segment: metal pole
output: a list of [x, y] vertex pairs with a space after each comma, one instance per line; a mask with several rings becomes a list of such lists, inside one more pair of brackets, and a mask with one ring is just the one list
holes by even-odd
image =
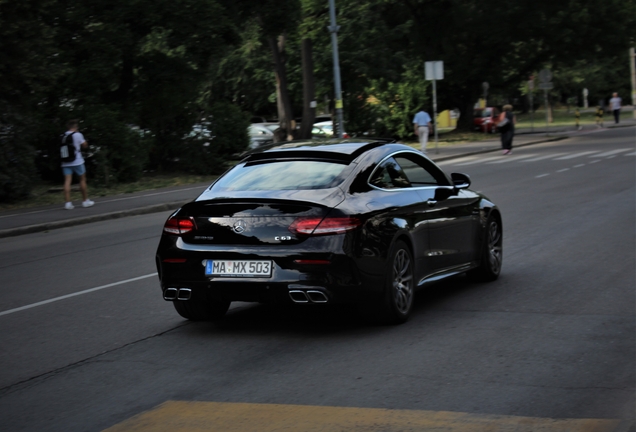
[[630, 72], [631, 72], [632, 96], [633, 115], [634, 119], [636, 119], [636, 59], [635, 48], [633, 47], [629, 49]]
[[334, 70], [335, 98], [336, 97], [335, 105], [337, 120], [337, 130], [339, 139], [343, 137], [343, 107], [340, 74], [338, 47], [337, 34], [340, 27], [336, 25], [335, 4], [335, 0], [329, 0], [330, 14], [330, 22], [331, 24], [328, 28], [331, 34]]
[[533, 97], [533, 90], [530, 90], [529, 95], [530, 101], [531, 119], [531, 132], [534, 132], [534, 116]]
[[546, 135], [549, 135], [549, 115], [548, 96], [548, 90], [546, 89], [544, 89], [544, 98], [546, 113]]
[[433, 79], [433, 120], [434, 130], [435, 144], [436, 154], [439, 153], [438, 148], [438, 137], [437, 116], [437, 111], [436, 90], [436, 79]]

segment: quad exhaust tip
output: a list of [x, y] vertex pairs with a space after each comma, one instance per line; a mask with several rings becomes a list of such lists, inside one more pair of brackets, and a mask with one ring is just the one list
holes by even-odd
[[328, 303], [328, 298], [324, 292], [316, 290], [306, 290], [308, 291], [300, 290], [290, 290], [289, 295], [291, 299], [294, 303]]
[[166, 288], [164, 292], [164, 299], [167, 301], [173, 301], [177, 300], [181, 301], [185, 301], [190, 299], [193, 291], [189, 288]]

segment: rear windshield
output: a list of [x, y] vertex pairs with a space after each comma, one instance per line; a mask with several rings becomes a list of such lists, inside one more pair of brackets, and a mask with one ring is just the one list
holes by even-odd
[[287, 190], [322, 189], [336, 186], [344, 180], [339, 176], [348, 165], [342, 163], [322, 161], [277, 161], [262, 163], [244, 164], [238, 165], [217, 181], [210, 190], [219, 192], [224, 191], [246, 191]]

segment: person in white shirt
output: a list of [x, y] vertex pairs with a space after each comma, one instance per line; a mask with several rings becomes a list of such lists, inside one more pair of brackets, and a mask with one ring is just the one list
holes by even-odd
[[75, 159], [68, 162], [62, 162], [61, 166], [64, 176], [64, 183], [65, 209], [72, 210], [74, 207], [71, 201], [71, 185], [74, 174], [78, 176], [80, 189], [83, 199], [82, 206], [87, 208], [95, 204], [88, 197], [86, 178], [86, 171], [84, 163], [84, 159], [81, 152], [81, 148], [87, 148], [88, 145], [82, 134], [78, 130], [79, 120], [70, 120], [67, 124], [68, 131], [63, 135], [66, 137], [72, 133], [73, 142], [75, 149]]
[[419, 138], [422, 153], [426, 154], [426, 148], [428, 140], [429, 130], [431, 126], [431, 117], [424, 110], [420, 110], [415, 116], [413, 120], [414, 127], [414, 131], [415, 135]]
[[610, 108], [614, 115], [616, 125], [617, 124], [619, 123], [619, 119], [621, 106], [622, 99], [620, 98], [616, 92], [614, 92], [612, 97], [609, 102], [610, 106]]

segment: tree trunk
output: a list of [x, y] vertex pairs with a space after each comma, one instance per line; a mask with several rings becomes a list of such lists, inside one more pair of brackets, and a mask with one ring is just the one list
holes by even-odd
[[302, 44], [302, 61], [303, 83], [303, 114], [299, 138], [304, 139], [308, 139], [312, 137], [312, 131], [315, 118], [316, 105], [315, 96], [315, 88], [313, 70], [313, 63], [312, 44], [310, 39], [303, 39]]
[[[460, 116], [458, 120], [456, 129], [462, 131], [468, 132], [473, 130], [474, 126], [473, 120], [474, 114], [474, 102], [467, 102], [463, 101], [461, 105], [460, 112]], [[474, 100], [471, 98], [467, 98], [467, 100]]]
[[288, 91], [286, 73], [284, 52], [285, 36], [280, 34], [278, 41], [273, 37], [269, 37], [269, 43], [273, 56], [274, 67], [277, 84], [277, 93], [279, 104], [279, 118], [281, 129], [283, 130], [286, 140], [292, 140], [294, 131], [293, 122], [293, 113]]

